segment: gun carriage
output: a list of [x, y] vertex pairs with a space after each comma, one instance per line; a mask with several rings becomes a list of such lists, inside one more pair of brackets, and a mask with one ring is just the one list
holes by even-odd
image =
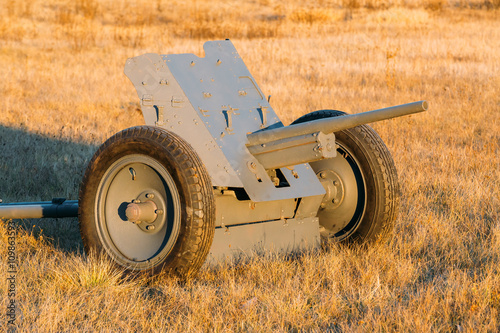
[[396, 215], [398, 184], [394, 163], [385, 145], [373, 129], [365, 124], [423, 111], [428, 108], [427, 102], [423, 101], [351, 115], [335, 110], [321, 110], [304, 115], [288, 126], [283, 125], [230, 41], [205, 42], [205, 58], [190, 54], [147, 54], [127, 59], [124, 72], [136, 87], [146, 125], [126, 129], [109, 138], [98, 150], [90, 161], [82, 181], [78, 200], [55, 199], [51, 202], [0, 204], [0, 218], [78, 217], [85, 249], [106, 253], [112, 260], [129, 271], [170, 271], [181, 276], [190, 276], [200, 268], [207, 258], [221, 258], [247, 251], [271, 250], [286, 251], [317, 247], [323, 238], [339, 241], [371, 242], [390, 233]]

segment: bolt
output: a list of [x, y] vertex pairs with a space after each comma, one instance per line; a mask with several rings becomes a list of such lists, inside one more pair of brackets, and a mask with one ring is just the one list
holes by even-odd
[[146, 198], [151, 199], [155, 198], [154, 197], [154, 194], [152, 193], [148, 193], [147, 195], [146, 193]]
[[333, 181], [333, 185], [336, 186], [338, 186], [338, 182], [337, 181]]
[[324, 172], [320, 172], [319, 176], [321, 177], [319, 178], [326, 178], [326, 173]]
[[336, 203], [336, 199], [332, 199], [332, 203]]
[[320, 206], [321, 208], [325, 208], [326, 206], [326, 204], [325, 203], [321, 203]]
[[155, 229], [155, 226], [153, 225], [148, 225], [147, 227], [146, 225], [146, 230], [151, 231]]

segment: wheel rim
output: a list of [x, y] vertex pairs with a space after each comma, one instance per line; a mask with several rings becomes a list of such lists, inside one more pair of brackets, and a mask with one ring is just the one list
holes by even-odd
[[324, 198], [318, 213], [321, 235], [328, 238], [334, 238], [337, 240], [342, 240], [352, 235], [357, 229], [365, 214], [367, 200], [366, 193], [366, 184], [365, 177], [360, 167], [360, 163], [346, 146], [337, 141], [337, 156], [333, 158], [310, 163], [327, 192]]
[[[114, 260], [123, 266], [141, 270], [153, 267], [160, 262], [170, 253], [176, 242], [179, 233], [181, 221], [180, 197], [172, 177], [165, 167], [156, 160], [148, 156], [136, 154], [120, 158], [107, 169], [99, 185], [95, 205], [95, 217], [99, 236], [105, 249]], [[145, 221], [130, 222], [127, 208], [133, 202], [138, 203], [149, 203], [143, 209], [154, 209], [153, 217]]]

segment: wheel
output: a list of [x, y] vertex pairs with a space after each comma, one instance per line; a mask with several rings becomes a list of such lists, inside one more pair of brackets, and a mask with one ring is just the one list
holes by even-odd
[[80, 189], [79, 198], [79, 219], [81, 236], [87, 253], [93, 251], [104, 253], [129, 272], [139, 272], [146, 271], [153, 274], [165, 271], [184, 278], [189, 277], [197, 272], [205, 260], [211, 245], [215, 228], [215, 205], [211, 181], [203, 164], [191, 146], [179, 137], [162, 129], [144, 126], [127, 129], [116, 134], [107, 140], [94, 155], [85, 172]]
[[[396, 170], [391, 155], [382, 140], [372, 128], [366, 125], [362, 125], [335, 133], [337, 147], [337, 157], [309, 163], [327, 191], [318, 212], [321, 235], [326, 239], [364, 243], [387, 237], [392, 230], [394, 221], [396, 217], [398, 203], [397, 194], [399, 190]], [[341, 116], [347, 113], [334, 110], [320, 110], [305, 115], [294, 121], [291, 125], [318, 119]]]

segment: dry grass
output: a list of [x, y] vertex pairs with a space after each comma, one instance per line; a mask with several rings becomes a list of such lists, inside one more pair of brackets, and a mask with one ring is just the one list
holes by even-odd
[[[314, 109], [333, 108], [356, 112], [423, 99], [430, 100], [431, 110], [425, 114], [373, 124], [394, 156], [402, 187], [400, 212], [392, 240], [366, 251], [332, 245], [328, 251], [285, 257], [268, 255], [214, 268], [204, 267], [195, 280], [183, 284], [169, 278], [126, 280], [104, 259], [82, 254], [76, 220], [21, 221], [16, 249], [21, 263], [17, 277], [18, 331], [373, 331], [497, 331], [500, 327], [500, 22], [499, 0], [456, 1], [428, 0], [319, 0], [310, 2], [273, 0], [237, 1], [177, 1], [37, 0], [33, 1], [8, 1], [0, 10], [0, 196], [4, 201], [47, 200], [54, 196], [76, 198], [82, 171], [97, 145], [121, 129], [143, 123], [135, 91], [122, 72], [126, 58], [148, 52], [201, 54], [204, 39], [231, 38], [265, 93], [272, 95], [271, 103], [285, 124]], [[7, 278], [6, 246], [0, 246], [0, 280]], [[5, 220], [0, 225], [0, 244], [7, 243]], [[6, 304], [6, 282], [0, 284], [0, 304]], [[0, 331], [7, 327], [3, 307], [0, 313]]]

